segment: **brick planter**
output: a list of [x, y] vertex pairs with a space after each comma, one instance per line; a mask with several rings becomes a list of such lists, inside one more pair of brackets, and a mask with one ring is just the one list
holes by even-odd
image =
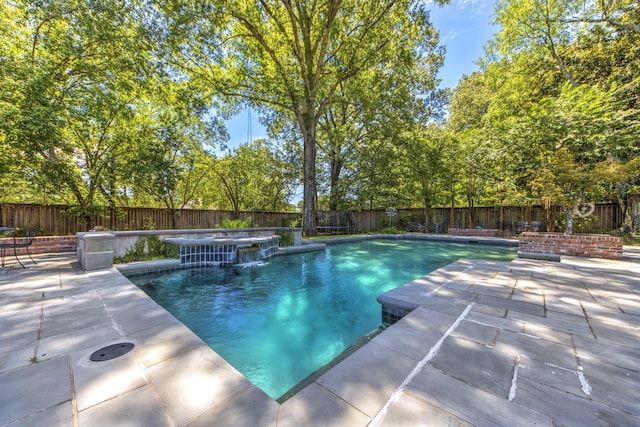
[[562, 233], [522, 232], [520, 236], [518, 254], [522, 257], [526, 258], [559, 259], [560, 255], [598, 258], [617, 259], [622, 259], [623, 255], [623, 238], [600, 234], [576, 234], [566, 235]]
[[[33, 242], [28, 251], [32, 254], [71, 252], [76, 252], [77, 248], [77, 240], [76, 236], [43, 236], [39, 237], [35, 237]], [[17, 248], [18, 255], [26, 255], [26, 248]], [[6, 249], [7, 256], [13, 255], [13, 249]], [[5, 242], [11, 242], [11, 238], [1, 238], [0, 241]], [[23, 239], [22, 236], [16, 239]]]
[[460, 236], [465, 236], [488, 237], [495, 237], [500, 236], [501, 231], [496, 229], [487, 229], [465, 228], [449, 228], [447, 234], [451, 235]]

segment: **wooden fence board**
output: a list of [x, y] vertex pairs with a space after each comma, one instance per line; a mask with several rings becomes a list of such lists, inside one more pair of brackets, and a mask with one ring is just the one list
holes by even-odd
[[[214, 228], [224, 220], [234, 218], [233, 212], [227, 211], [189, 209], [172, 212], [166, 209], [144, 208], [134, 207], [108, 211], [106, 215], [92, 219], [92, 223], [102, 226], [110, 230], [139, 230], [144, 228], [145, 223], [152, 222], [155, 229], [173, 229], [173, 214], [176, 219], [176, 228], [183, 229]], [[86, 227], [63, 213], [67, 206], [54, 205], [6, 204], [0, 204], [0, 226], [9, 227], [21, 227], [29, 225], [40, 225], [46, 235], [69, 235], [77, 232], [88, 231]], [[504, 207], [504, 222], [500, 223], [500, 207], [483, 207], [475, 208], [476, 226], [484, 228], [495, 228], [512, 227], [521, 222], [537, 221], [543, 224], [546, 220], [544, 208], [537, 206], [531, 207]], [[392, 224], [401, 229], [408, 220], [430, 225], [432, 232], [434, 223], [439, 223], [439, 232], [445, 232], [449, 228], [465, 228], [468, 223], [469, 208], [455, 208], [453, 224], [449, 224], [450, 208], [435, 208], [430, 210], [429, 220], [425, 221], [423, 209], [398, 209], [398, 215], [392, 219]], [[574, 220], [574, 232], [603, 233], [620, 227], [623, 221], [623, 214], [617, 204], [597, 204], [594, 214], [585, 221]], [[339, 212], [319, 212], [318, 218], [339, 218], [342, 223], [348, 220], [349, 224], [326, 224], [330, 225], [353, 225], [356, 232], [373, 232], [388, 226], [389, 219], [384, 210], [365, 211]], [[302, 217], [302, 213], [253, 212], [240, 212], [240, 218], [245, 219], [253, 216], [255, 224], [266, 227], [286, 227]]]

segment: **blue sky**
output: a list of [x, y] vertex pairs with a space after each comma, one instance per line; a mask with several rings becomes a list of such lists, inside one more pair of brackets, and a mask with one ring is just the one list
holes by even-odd
[[452, 0], [451, 4], [443, 6], [433, 5], [430, 16], [433, 24], [440, 32], [440, 44], [446, 46], [445, 62], [438, 75], [442, 80], [441, 87], [455, 87], [463, 74], [469, 74], [478, 69], [475, 63], [484, 53], [483, 48], [498, 29], [490, 23], [493, 19], [492, 14], [495, 0]]
[[[433, 4], [430, 15], [432, 23], [440, 32], [440, 44], [446, 46], [445, 62], [439, 73], [439, 77], [442, 81], [440, 86], [452, 88], [456, 86], [463, 74], [469, 74], [478, 69], [475, 63], [483, 54], [483, 48], [488, 40], [492, 38], [496, 29], [491, 23], [495, 0], [451, 0], [450, 5], [440, 6]], [[230, 137], [227, 145], [233, 148], [242, 143], [246, 143], [248, 138], [248, 114], [246, 110], [232, 119], [226, 122]], [[259, 123], [255, 111], [251, 116], [251, 135], [253, 139], [266, 137], [266, 131]]]

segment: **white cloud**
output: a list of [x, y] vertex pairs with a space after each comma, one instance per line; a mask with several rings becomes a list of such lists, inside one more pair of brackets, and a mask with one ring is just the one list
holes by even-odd
[[456, 39], [456, 38], [459, 34], [459, 32], [455, 31], [449, 31], [446, 35], [442, 36], [441, 35], [440, 42], [442, 44], [446, 44], [448, 41]]
[[477, 16], [484, 15], [491, 12], [495, 4], [495, 0], [453, 0], [451, 4], [461, 10], [466, 10], [470, 12], [470, 16], [473, 17]]

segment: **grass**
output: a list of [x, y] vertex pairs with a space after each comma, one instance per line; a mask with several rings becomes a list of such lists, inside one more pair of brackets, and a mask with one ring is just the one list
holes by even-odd
[[624, 242], [624, 245], [635, 246], [640, 246], [640, 235], [636, 235], [619, 231], [612, 231], [607, 234], [618, 237], [622, 237]]

